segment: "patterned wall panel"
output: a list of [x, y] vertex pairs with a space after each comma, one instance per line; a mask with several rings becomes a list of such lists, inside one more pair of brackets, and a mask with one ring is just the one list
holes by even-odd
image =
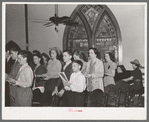
[[87, 20], [90, 26], [90, 27], [92, 31], [95, 22], [99, 14], [101, 13], [102, 9], [100, 6], [94, 5], [87, 5], [83, 7], [81, 11], [83, 13]]

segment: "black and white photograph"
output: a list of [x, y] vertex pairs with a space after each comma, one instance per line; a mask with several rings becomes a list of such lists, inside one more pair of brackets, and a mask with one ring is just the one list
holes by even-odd
[[112, 120], [147, 120], [147, 2], [105, 2], [49, 2], [3, 2], [2, 5], [2, 75], [2, 120]]

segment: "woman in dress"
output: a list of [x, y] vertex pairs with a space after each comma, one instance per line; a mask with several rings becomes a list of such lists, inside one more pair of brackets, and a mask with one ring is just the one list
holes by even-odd
[[45, 83], [44, 79], [40, 76], [48, 71], [47, 70], [45, 66], [43, 65], [42, 64], [43, 61], [42, 58], [41, 54], [34, 54], [33, 57], [33, 61], [35, 65], [35, 68], [33, 69], [34, 73], [34, 77], [33, 88], [32, 87], [33, 93], [33, 105], [41, 105], [41, 94], [44, 93], [45, 87], [44, 88]]
[[32, 83], [33, 79], [33, 73], [31, 68], [28, 64], [30, 58], [29, 58], [31, 53], [29, 51], [23, 50], [21, 51], [19, 51], [18, 56], [18, 62], [19, 62], [21, 66], [17, 75], [17, 80], [13, 79], [10, 79], [10, 82], [17, 86], [16, 89], [16, 97], [15, 102], [16, 100], [16, 106], [31, 106], [32, 104], [32, 98], [33, 96], [31, 88]]
[[51, 48], [49, 52], [49, 54], [51, 58], [51, 60], [49, 60], [47, 68], [47, 73], [42, 75], [42, 78], [43, 76], [45, 81], [46, 79], [45, 87], [46, 103], [47, 106], [50, 106], [52, 101], [52, 96], [56, 93], [57, 93], [59, 92], [55, 90], [55, 89], [57, 82], [57, 81], [59, 77], [58, 73], [61, 72], [62, 66], [61, 62], [59, 61], [61, 60], [58, 60], [61, 53], [57, 47], [53, 47], [55, 48]]
[[114, 55], [110, 52], [106, 52], [108, 53], [105, 53], [105, 60], [106, 62], [104, 64], [105, 73], [104, 74], [104, 87], [105, 87], [111, 84], [115, 85], [114, 77], [115, 75], [115, 71], [117, 67], [116, 62], [115, 64], [115, 59]]
[[97, 49], [95, 48], [90, 48], [89, 51], [89, 58], [90, 60], [88, 61], [86, 70], [85, 75], [87, 78], [87, 91], [89, 92], [88, 97], [88, 101], [87, 106], [91, 106], [92, 101], [91, 96], [91, 92], [97, 89], [102, 89], [100, 90], [104, 91], [103, 80], [104, 73], [104, 69], [103, 62], [97, 57], [99, 57], [99, 53]]

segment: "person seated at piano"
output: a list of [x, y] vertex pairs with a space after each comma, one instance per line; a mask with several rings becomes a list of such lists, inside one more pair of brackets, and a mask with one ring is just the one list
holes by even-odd
[[142, 88], [143, 88], [142, 75], [142, 73], [140, 69], [138, 68], [141, 66], [139, 62], [139, 60], [135, 59], [136, 60], [129, 62], [132, 64], [132, 68], [134, 69], [132, 72], [131, 76], [128, 78], [122, 80], [126, 82], [127, 82], [131, 80], [133, 80], [133, 84], [130, 84], [129, 89], [129, 93], [130, 99], [132, 102], [132, 98], [133, 98], [136, 91]]

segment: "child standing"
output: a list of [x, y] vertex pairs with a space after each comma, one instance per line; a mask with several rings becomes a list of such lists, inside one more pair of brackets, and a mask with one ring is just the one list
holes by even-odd
[[[81, 72], [82, 67], [83, 65], [82, 61], [78, 60], [74, 60], [76, 61], [73, 61], [72, 66], [73, 73], [71, 74], [69, 82], [66, 83], [64, 87], [65, 89], [71, 96], [67, 96], [67, 97], [71, 97], [67, 99], [71, 99], [72, 97], [73, 101], [67, 101], [67, 102], [70, 106], [77, 107], [83, 107], [84, 105], [84, 95], [83, 91], [85, 90], [86, 86], [86, 82], [85, 77]], [[70, 102], [72, 103], [69, 103]]]

